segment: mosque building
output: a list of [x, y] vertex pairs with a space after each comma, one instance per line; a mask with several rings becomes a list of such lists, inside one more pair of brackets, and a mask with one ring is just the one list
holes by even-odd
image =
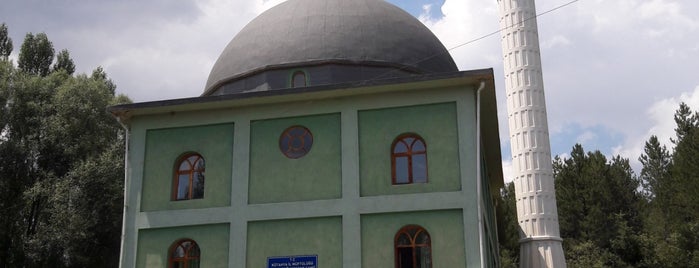
[[366, 267], [427, 268], [458, 267], [498, 267], [498, 243], [494, 201], [503, 182], [493, 69], [459, 71], [445, 47], [420, 21], [394, 5], [380, 0], [289, 0], [264, 12], [242, 29], [224, 49], [211, 71], [202, 95], [198, 97], [119, 105], [108, 109], [128, 129], [124, 220], [120, 267]]

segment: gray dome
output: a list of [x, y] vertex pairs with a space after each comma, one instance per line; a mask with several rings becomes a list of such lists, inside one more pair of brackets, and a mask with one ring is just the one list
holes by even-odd
[[210, 92], [222, 85], [240, 78], [273, 69], [288, 68], [326, 64], [339, 64], [390, 67], [418, 74], [459, 71], [446, 49], [430, 30], [414, 17], [396, 6], [381, 0], [289, 0], [272, 8], [258, 16], [240, 31], [226, 47], [212, 68], [207, 83], [205, 93]]

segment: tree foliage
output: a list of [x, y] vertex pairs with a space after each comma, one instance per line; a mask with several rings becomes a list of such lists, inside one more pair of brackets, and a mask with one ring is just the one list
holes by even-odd
[[661, 146], [656, 135], [652, 135], [646, 143], [645, 142], [644, 153], [639, 158], [640, 163], [643, 165], [640, 175], [641, 182], [647, 198], [652, 199], [661, 194], [661, 199], [664, 199], [664, 195], [668, 194], [665, 190], [671, 185], [664, 185], [670, 177], [671, 157], [669, 152], [665, 146]]
[[39, 33], [35, 35], [31, 33], [27, 33], [20, 49], [18, 64], [19, 69], [31, 75], [45, 76], [49, 74], [51, 65], [53, 61], [55, 52], [51, 41], [50, 41], [45, 33]]
[[696, 112], [692, 113], [691, 109], [689, 107], [686, 103], [681, 103], [679, 107], [674, 116], [674, 120], [676, 124], [675, 133], [676, 131], [676, 139], [672, 139], [672, 142], [677, 146], [683, 139], [685, 137], [695, 130], [699, 121], [699, 116]]
[[642, 224], [639, 203], [640, 195], [637, 191], [638, 183], [627, 160], [617, 156], [609, 160], [599, 151], [585, 153], [580, 144], [574, 146], [568, 159], [554, 158], [554, 171], [561, 236], [565, 238], [564, 245], [567, 260], [572, 264], [579, 262], [583, 265], [598, 266], [588, 261], [589, 257], [598, 256], [597, 261], [603, 261], [603, 266], [624, 267], [633, 266], [640, 262], [640, 248], [636, 240], [642, 229]]
[[497, 217], [501, 223], [498, 227], [498, 235], [500, 248], [500, 259], [501, 267], [516, 268], [519, 260], [519, 250], [520, 228], [516, 216], [517, 210], [514, 183], [511, 182], [506, 184], [504, 188], [501, 189], [499, 198], [497, 204]]
[[53, 71], [58, 71], [62, 70], [66, 72], [67, 74], [72, 75], [75, 71], [75, 66], [73, 61], [70, 57], [70, 55], [67, 49], [63, 49], [58, 53], [56, 58], [56, 62], [53, 67]]
[[64, 63], [71, 61], [65, 49], [63, 64], [61, 58], [54, 68], [64, 71], [49, 72], [50, 61], [53, 57], [53, 47], [44, 34], [28, 35], [20, 53], [19, 70], [7, 60], [0, 60], [0, 127], [0, 230], [0, 267], [114, 267], [118, 261], [122, 208], [124, 132], [117, 122], [104, 109], [119, 102], [128, 102], [128, 98], [115, 94], [115, 86], [100, 67], [97, 75], [88, 76], [84, 74], [73, 76]]
[[7, 60], [13, 49], [13, 45], [12, 40], [9, 36], [8, 31], [8, 29], [5, 23], [0, 24], [0, 59], [2, 59]]
[[[681, 103], [674, 116], [676, 127], [676, 139], [671, 139], [675, 146], [667, 165], [659, 172], [664, 176], [658, 176], [655, 180], [656, 186], [647, 190], [656, 194], [649, 200], [646, 221], [648, 239], [653, 242], [648, 254], [647, 262], [649, 267], [653, 266], [676, 267], [699, 267], [699, 130], [699, 113], [693, 112], [685, 103]], [[652, 162], [644, 163], [644, 169], [654, 170], [656, 166]], [[648, 158], [653, 159], [653, 152], [647, 150], [641, 159]], [[652, 143], [652, 136], [648, 143]]]

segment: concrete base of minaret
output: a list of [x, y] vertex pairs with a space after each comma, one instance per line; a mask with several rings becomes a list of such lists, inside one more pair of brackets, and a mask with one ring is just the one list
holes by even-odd
[[540, 237], [528, 237], [520, 240], [520, 268], [563, 268], [567, 266], [564, 258], [561, 257], [564, 256], [562, 248], [562, 239], [555, 237], [542, 236]]

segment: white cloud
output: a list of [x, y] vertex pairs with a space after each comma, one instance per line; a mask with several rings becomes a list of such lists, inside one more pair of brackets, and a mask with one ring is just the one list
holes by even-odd
[[503, 175], [504, 183], [506, 184], [513, 181], [514, 179], [514, 175], [512, 161], [510, 160], [504, 160], [502, 161]]
[[541, 42], [541, 45], [540, 45], [542, 49], [549, 49], [553, 48], [557, 46], [566, 46], [571, 44], [571, 42], [569, 39], [562, 35], [556, 35], [552, 37], [545, 40]]
[[[68, 48], [77, 66], [77, 71], [89, 73], [98, 66], [103, 66], [108, 75], [116, 82], [118, 93], [124, 93], [137, 102], [155, 100], [199, 96], [203, 90], [209, 72], [219, 54], [236, 33], [253, 18], [265, 10], [283, 1], [279, 0], [235, 0], [177, 1], [155, 0], [145, 2], [105, 0], [98, 3], [85, 0], [78, 0], [73, 8], [58, 2], [39, 6], [26, 1], [8, 0], [7, 7], [17, 13], [25, 14], [20, 16], [0, 11], [0, 17], [6, 18], [16, 47], [14, 55], [18, 52], [24, 32], [46, 32], [57, 49]], [[35, 18], [26, 21], [25, 17]]]
[[586, 131], [578, 135], [577, 139], [576, 137], [576, 142], [580, 144], [584, 144], [596, 138], [597, 138], [597, 136], [594, 132], [590, 131]]
[[270, 8], [275, 6], [281, 3], [287, 1], [285, 0], [256, 0], [255, 2], [254, 0], [256, 14], [259, 14], [265, 11]]
[[[129, 36], [99, 38], [110, 43], [114, 50], [100, 63], [116, 82], [120, 91], [138, 101], [155, 100], [198, 96], [202, 93], [211, 68], [223, 49], [239, 30], [255, 17], [266, 10], [285, 0], [228, 1], [224, 0], [196, 1], [196, 6], [199, 10], [197, 16], [189, 20], [167, 20], [134, 30]], [[137, 46], [129, 45], [134, 40], [151, 40]]]
[[[665, 0], [617, 0], [613, 1], [599, 0], [590, 0], [586, 1], [581, 1], [575, 4], [576, 10], [575, 16], [570, 17], [569, 23], [574, 23], [580, 26], [588, 27], [597, 33], [616, 32], [621, 32], [632, 28], [634, 32], [643, 31], [648, 28], [661, 28], [668, 30], [674, 28], [681, 31], [690, 30], [694, 30], [699, 26], [699, 22], [691, 11], [697, 5], [691, 1]], [[553, 6], [561, 3], [555, 1], [547, 4]]]
[[471, 69], [489, 68], [501, 64], [499, 38], [495, 37], [483, 39], [473, 42], [475, 40], [498, 29], [498, 22], [496, 1], [486, 2], [471, 0], [446, 0], [441, 9], [443, 16], [440, 18], [431, 18], [428, 12], [423, 12], [419, 19], [436, 35], [450, 52], [460, 69], [464, 70]]
[[[118, 39], [119, 45], [127, 48], [110, 54], [104, 61], [105, 69], [115, 80], [120, 89], [139, 101], [199, 96], [203, 91], [209, 72], [220, 52], [235, 34], [250, 20], [273, 3], [258, 1], [243, 3], [239, 1], [216, 1], [196, 2], [201, 14], [191, 21], [169, 21], [161, 24], [151, 25], [136, 32], [130, 38]], [[154, 40], [139, 46], [130, 46], [126, 43], [135, 38]]]
[[638, 8], [638, 14], [644, 19], [649, 19], [655, 21], [666, 22], [666, 23], [690, 28], [691, 29], [696, 29], [699, 25], [699, 20], [695, 19], [695, 16], [689, 16], [683, 13], [681, 4], [676, 1], [660, 0], [644, 1]]
[[418, 19], [421, 21], [426, 21], [430, 20], [431, 15], [432, 4], [426, 4], [422, 6], [422, 12], [419, 16]]

